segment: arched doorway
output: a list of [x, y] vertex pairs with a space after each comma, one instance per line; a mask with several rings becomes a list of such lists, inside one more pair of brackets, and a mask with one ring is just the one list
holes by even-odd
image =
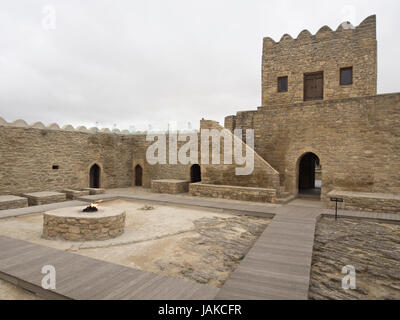
[[142, 186], [142, 182], [143, 170], [141, 166], [140, 165], [136, 165], [135, 170], [135, 186]]
[[194, 183], [201, 182], [201, 170], [200, 165], [196, 164], [194, 164], [193, 166], [192, 164], [190, 171], [191, 183]]
[[321, 194], [321, 176], [320, 178], [321, 171], [320, 160], [316, 154], [310, 152], [303, 155], [300, 160], [299, 165], [299, 179], [298, 183], [299, 193], [304, 195], [308, 195], [313, 196], [311, 195], [320, 196]]
[[96, 164], [93, 164], [90, 169], [90, 188], [100, 188], [100, 177], [101, 171], [100, 167]]

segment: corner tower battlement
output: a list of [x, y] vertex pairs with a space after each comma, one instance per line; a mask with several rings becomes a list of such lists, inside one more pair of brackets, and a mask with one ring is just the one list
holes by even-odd
[[376, 29], [376, 16], [372, 15], [364, 20], [359, 26], [354, 27], [349, 23], [342, 23], [335, 32], [327, 26], [322, 27], [314, 36], [307, 30], [303, 30], [295, 40], [290, 35], [285, 34], [278, 43], [269, 37], [264, 38], [263, 45], [262, 68], [262, 106], [281, 104], [290, 104], [313, 100], [326, 100], [375, 95], [377, 91], [377, 52]]

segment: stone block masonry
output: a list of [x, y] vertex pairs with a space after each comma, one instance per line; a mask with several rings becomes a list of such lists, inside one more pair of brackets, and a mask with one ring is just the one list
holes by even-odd
[[215, 185], [199, 183], [194, 183], [189, 185], [189, 194], [192, 196], [196, 196], [227, 199], [260, 202], [275, 203], [277, 196], [275, 189], [256, 188], [248, 187], [243, 187], [223, 185]]
[[162, 180], [153, 180], [151, 190], [152, 188], [152, 192], [157, 193], [176, 194], [183, 193], [187, 193], [189, 190], [189, 181], [183, 180], [166, 179]]
[[[291, 104], [304, 101], [304, 74], [323, 72], [323, 99], [328, 100], [373, 95], [377, 94], [377, 52], [376, 29], [376, 16], [369, 16], [357, 27], [344, 28], [341, 24], [336, 31], [332, 31], [329, 27], [325, 26], [320, 29], [315, 36], [305, 29], [294, 39], [289, 35], [285, 34], [277, 44], [272, 38], [264, 38], [262, 64], [262, 105]], [[353, 80], [351, 85], [340, 85], [340, 68], [353, 67]], [[278, 77], [288, 77], [288, 91], [278, 92]]]
[[24, 197], [28, 198], [28, 201], [29, 205], [41, 205], [54, 203], [66, 201], [66, 194], [64, 193], [52, 192], [48, 192], [44, 191], [46, 192], [40, 192], [23, 194]]
[[74, 207], [70, 208], [64, 208], [44, 213], [43, 218], [43, 232], [42, 237], [46, 239], [61, 239], [73, 241], [104, 240], [117, 237], [124, 232], [126, 215], [124, 211], [119, 210], [112, 208], [99, 208], [99, 212], [89, 213], [83, 213], [82, 211], [83, 207]]
[[90, 190], [76, 190], [66, 189], [62, 191], [64, 192], [62, 193], [66, 193], [67, 197], [67, 199], [74, 200], [82, 196], [86, 196], [90, 194], [89, 191]]
[[28, 199], [24, 197], [20, 197], [11, 195], [6, 195], [8, 196], [0, 196], [0, 210], [4, 210], [20, 208], [28, 207]]
[[376, 212], [391, 213], [396, 213], [400, 214], [400, 195], [393, 194], [371, 193], [353, 192], [332, 190], [328, 195], [327, 203], [329, 208], [335, 208], [336, 203], [329, 201], [329, 197], [337, 198], [341, 198], [345, 201], [342, 203], [338, 203], [338, 209]]

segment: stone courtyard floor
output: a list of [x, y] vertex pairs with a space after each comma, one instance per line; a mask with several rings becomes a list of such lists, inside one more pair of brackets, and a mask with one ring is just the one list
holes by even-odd
[[[345, 219], [336, 220], [330, 218], [322, 218], [317, 224], [314, 246], [309, 296], [310, 299], [338, 299], [342, 300], [351, 299], [363, 300], [378, 299], [400, 299], [400, 223], [388, 223], [371, 220]], [[342, 290], [342, 268], [347, 265], [353, 265], [356, 270], [356, 290]]]
[[[332, 217], [332, 210], [325, 209], [322, 202], [302, 199], [297, 199], [286, 205], [255, 204], [223, 199], [193, 198], [186, 195], [158, 195], [141, 188], [107, 190], [107, 195], [123, 196], [119, 199], [105, 202], [101, 205], [122, 208], [127, 211], [126, 231], [121, 237], [104, 241], [76, 242], [60, 240], [54, 241], [41, 239], [42, 213], [35, 211], [26, 212], [19, 216], [13, 212], [0, 220], [0, 235], [11, 237], [113, 263], [220, 288], [220, 297], [231, 293], [236, 284], [241, 284], [237, 292], [244, 293], [243, 297], [248, 299], [250, 290], [262, 290], [261, 297], [267, 298], [274, 289], [283, 297], [288, 297], [291, 286], [297, 286], [292, 280], [285, 284], [288, 290], [284, 295], [279, 291], [283, 284], [270, 282], [285, 275], [285, 267], [291, 276], [295, 266], [307, 270], [307, 285], [304, 289], [304, 298], [315, 299], [400, 299], [400, 218], [393, 214], [378, 214], [348, 211], [341, 211], [337, 223]], [[0, 299], [39, 299], [34, 294], [0, 280]], [[347, 265], [353, 265], [356, 269], [356, 290], [343, 290], [341, 286], [343, 275], [340, 270]], [[251, 216], [232, 214], [232, 210], [242, 212], [248, 212]], [[303, 248], [301, 242], [309, 238], [308, 249]], [[305, 221], [314, 232], [309, 234], [304, 225]], [[283, 247], [291, 243], [301, 249]], [[146, 205], [153, 206], [153, 210], [144, 210]], [[250, 279], [245, 273], [252, 269]], [[321, 214], [330, 216], [314, 219]], [[310, 258], [305, 259], [302, 249]], [[247, 279], [254, 280], [251, 285]], [[383, 219], [374, 221], [379, 216]]]
[[[182, 208], [164, 205], [122, 200], [114, 200], [102, 204], [102, 206], [111, 206], [126, 210], [127, 215], [125, 233], [118, 238], [102, 241], [76, 242], [60, 240], [47, 240], [41, 238], [42, 222], [42, 214], [35, 214], [4, 219], [0, 222], [0, 234], [14, 238], [31, 242], [134, 268], [219, 287], [223, 284], [270, 222], [267, 218], [240, 216], [202, 209]], [[0, 299], [31, 299], [36, 297], [29, 293], [3, 281], [0, 284]], [[153, 210], [143, 210], [147, 204]]]

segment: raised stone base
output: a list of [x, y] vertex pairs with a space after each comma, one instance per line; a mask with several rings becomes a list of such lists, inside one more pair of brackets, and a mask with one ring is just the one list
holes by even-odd
[[104, 194], [105, 193], [105, 189], [97, 188], [86, 188], [83, 190], [88, 191], [89, 191], [89, 194], [92, 195]]
[[262, 202], [275, 203], [277, 195], [275, 189], [256, 188], [248, 187], [231, 186], [221, 185], [216, 185], [197, 183], [193, 183], [189, 185], [189, 194], [193, 196], [197, 196], [229, 199], [247, 201]]
[[0, 196], [0, 210], [4, 210], [20, 208], [28, 207], [28, 200], [27, 198], [10, 195], [6, 195], [4, 196]]
[[89, 190], [78, 190], [66, 189], [62, 191], [65, 193], [66, 193], [67, 199], [74, 200], [82, 196], [85, 196], [90, 194]]
[[29, 205], [41, 205], [54, 203], [66, 201], [66, 194], [64, 193], [52, 192], [44, 191], [46, 192], [39, 192], [33, 193], [23, 194], [24, 197], [28, 198], [28, 201]]
[[74, 207], [58, 209], [44, 213], [43, 218], [43, 232], [42, 237], [46, 239], [61, 239], [73, 241], [104, 240], [117, 237], [124, 232], [126, 214], [125, 211], [113, 208], [103, 207], [98, 207], [99, 211], [86, 213], [81, 211], [85, 208], [81, 206], [79, 207]]
[[151, 184], [152, 193], [153, 192], [157, 193], [176, 194], [181, 193], [185, 193], [189, 191], [189, 181], [184, 180], [166, 179], [164, 180], [153, 180]]
[[343, 198], [344, 202], [342, 203], [338, 203], [338, 208], [344, 210], [370, 211], [371, 212], [400, 213], [400, 195], [391, 194], [375, 193], [352, 192], [348, 191], [341, 191], [333, 190], [327, 194], [327, 204], [329, 208], [335, 208], [335, 203], [330, 201], [331, 197], [339, 198]]

